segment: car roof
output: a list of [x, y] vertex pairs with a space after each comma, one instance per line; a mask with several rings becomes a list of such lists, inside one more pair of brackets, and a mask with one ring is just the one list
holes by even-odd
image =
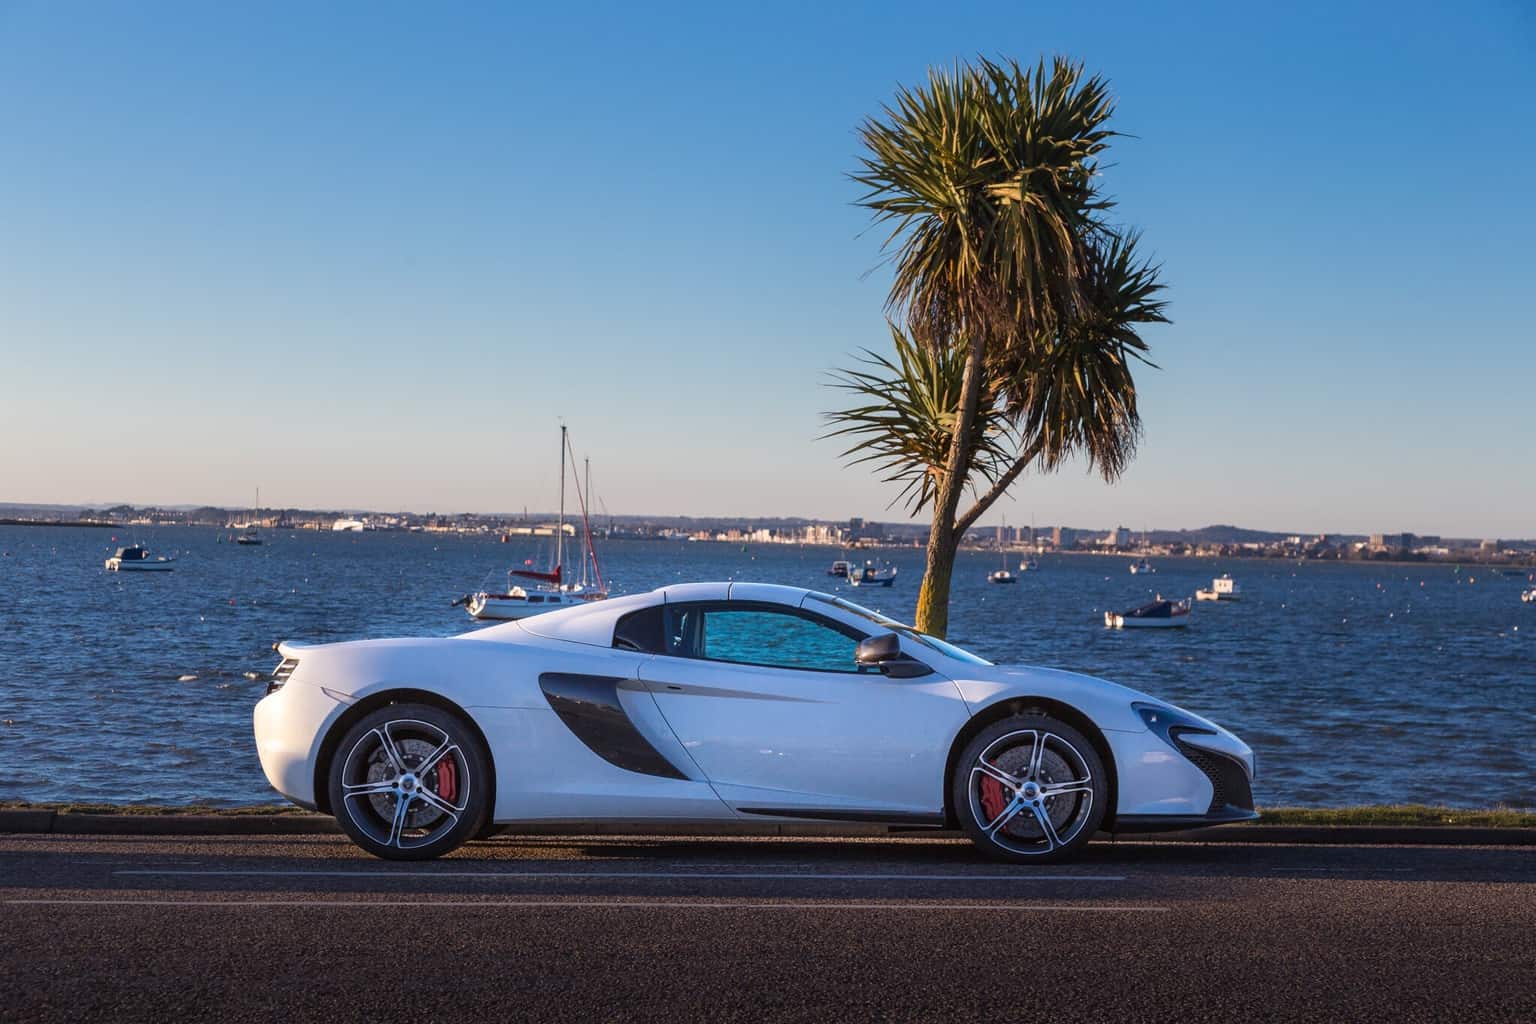
[[516, 623], [473, 632], [464, 636], [486, 639], [512, 638], [515, 629], [542, 637], [601, 646], [610, 646], [618, 618], [633, 611], [665, 603], [738, 600], [771, 603], [793, 608], [799, 608], [809, 592], [805, 588], [753, 582], [698, 582], [672, 585], [645, 593], [592, 602], [574, 607], [552, 611], [520, 620]]

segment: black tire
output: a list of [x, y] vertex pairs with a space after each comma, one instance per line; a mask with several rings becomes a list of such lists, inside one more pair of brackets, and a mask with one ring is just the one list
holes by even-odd
[[498, 824], [488, 818], [481, 830], [473, 838], [477, 841], [490, 840], [515, 831], [516, 827], [514, 824]]
[[458, 716], [428, 705], [408, 703], [385, 706], [369, 713], [351, 727], [338, 746], [329, 769], [328, 792], [338, 824], [355, 843], [370, 854], [392, 860], [426, 860], [446, 854], [479, 834], [489, 820], [492, 787], [489, 757], [475, 731]]
[[962, 751], [950, 780], [952, 804], [962, 827], [982, 851], [992, 858], [1019, 863], [1057, 863], [1077, 856], [1098, 830], [1108, 810], [1108, 775], [1094, 746], [1074, 727], [1042, 713], [1023, 713], [995, 722], [979, 732]]

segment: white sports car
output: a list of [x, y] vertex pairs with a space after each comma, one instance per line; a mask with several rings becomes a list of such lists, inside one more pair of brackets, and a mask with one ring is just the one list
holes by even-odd
[[432, 858], [511, 823], [846, 821], [963, 828], [988, 855], [1018, 861], [1060, 860], [1077, 853], [1096, 832], [1180, 828], [1252, 819], [1253, 753], [1239, 738], [1204, 719], [1114, 683], [1058, 670], [998, 666], [838, 597], [791, 587], [749, 583], [697, 583], [575, 607], [450, 638], [373, 640], [320, 645], [280, 644], [281, 663], [253, 716], [261, 764], [272, 785], [294, 803], [332, 813], [358, 845], [382, 858]]

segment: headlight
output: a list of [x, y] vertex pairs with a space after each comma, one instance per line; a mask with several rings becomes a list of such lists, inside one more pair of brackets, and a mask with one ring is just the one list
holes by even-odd
[[1169, 707], [1136, 701], [1132, 706], [1149, 730], [1176, 749], [1175, 739], [1182, 734], [1191, 733], [1209, 735], [1218, 735], [1211, 723]]

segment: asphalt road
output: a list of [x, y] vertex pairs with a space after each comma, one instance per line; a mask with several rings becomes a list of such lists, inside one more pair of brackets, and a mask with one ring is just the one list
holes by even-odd
[[978, 860], [966, 842], [943, 839], [498, 839], [424, 866], [368, 860], [334, 837], [208, 838], [0, 836], [0, 1020], [432, 1021], [649, 1020], [1179, 1020], [1536, 1021], [1536, 851], [1516, 848], [1095, 844], [1084, 861], [1065, 867], [1012, 867]]

